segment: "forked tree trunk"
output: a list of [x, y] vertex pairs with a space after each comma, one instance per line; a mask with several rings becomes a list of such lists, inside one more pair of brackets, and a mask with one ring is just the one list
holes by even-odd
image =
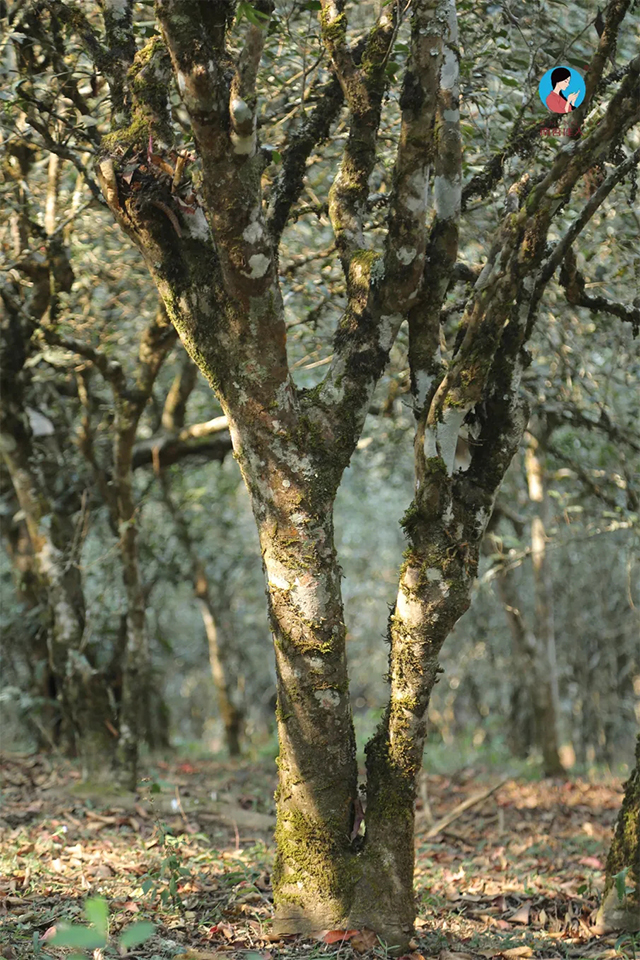
[[602, 904], [597, 917], [597, 925], [602, 931], [621, 930], [635, 932], [640, 930], [640, 733], [636, 740], [635, 766], [625, 788], [625, 796], [617, 821], [606, 865], [606, 879]]
[[[257, 79], [267, 30], [247, 23], [242, 51], [235, 61], [225, 42], [231, 6], [156, 0], [161, 33], [119, 75], [128, 84], [132, 125], [114, 133], [97, 169], [104, 196], [122, 227], [140, 248], [186, 349], [215, 389], [227, 415], [233, 446], [251, 497], [263, 554], [276, 656], [280, 747], [275, 897], [279, 930], [308, 931], [349, 924], [370, 927], [398, 948], [407, 948], [413, 924], [413, 805], [426, 728], [425, 717], [441, 644], [468, 603], [480, 545], [501, 481], [525, 430], [527, 409], [518, 389], [537, 306], [547, 283], [576, 234], [548, 255], [546, 234], [561, 201], [636, 119], [637, 73], [629, 71], [596, 128], [574, 151], [559, 151], [544, 179], [531, 183], [528, 173], [510, 189], [508, 208], [466, 305], [455, 346], [445, 366], [439, 352], [440, 309], [454, 279], [462, 187], [458, 76], [459, 49], [454, 1], [412, 3], [411, 53], [400, 102], [401, 124], [383, 251], [377, 253], [363, 237], [390, 53], [396, 33], [396, 4], [384, 5], [360, 52], [349, 48], [343, 4], [322, 0], [319, 29], [336, 78], [321, 86], [318, 104], [290, 140], [267, 205], [260, 186], [266, 158], [258, 144]], [[404, 521], [410, 544], [390, 628], [390, 696], [388, 710], [367, 751], [367, 803], [364, 839], [356, 835], [360, 819], [355, 742], [348, 689], [344, 615], [333, 535], [333, 504], [338, 485], [359, 438], [370, 401], [400, 326], [409, 325], [409, 361], [415, 419], [416, 497]], [[305, 163], [326, 137], [344, 99], [349, 113], [349, 134], [328, 198], [328, 212], [346, 282], [347, 306], [335, 333], [331, 364], [315, 389], [297, 389], [290, 374], [278, 263], [279, 239], [302, 189]], [[171, 125], [155, 90], [172, 73], [177, 82], [202, 165], [202, 202], [180, 208], [158, 181], [122, 175], [124, 156], [147, 156], [149, 137]], [[603, 38], [591, 65], [585, 100], [590, 100], [628, 3], [611, 5]], [[456, 444], [463, 422], [473, 436], [467, 470], [453, 475]], [[430, 168], [433, 175], [433, 219], [427, 228]], [[172, 188], [181, 189], [177, 164]], [[265, 24], [273, 4], [263, 3]]]

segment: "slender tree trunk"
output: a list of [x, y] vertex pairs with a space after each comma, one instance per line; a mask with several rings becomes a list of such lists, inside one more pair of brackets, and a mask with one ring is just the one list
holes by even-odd
[[121, 702], [119, 712], [119, 736], [117, 760], [123, 783], [130, 789], [135, 789], [137, 778], [138, 750], [150, 723], [151, 666], [149, 642], [146, 619], [146, 605], [138, 558], [138, 533], [133, 494], [131, 461], [135, 427], [117, 433], [115, 463], [119, 533], [119, 544], [127, 606], [127, 626]]
[[220, 619], [216, 617], [210, 599], [209, 587], [204, 568], [200, 567], [196, 575], [194, 587], [206, 633], [211, 671], [217, 695], [218, 708], [223, 722], [227, 749], [231, 758], [241, 755], [241, 742], [243, 726], [243, 713], [234, 702], [231, 690], [231, 676], [226, 656], [230, 637], [221, 637]]
[[137, 782], [139, 745], [144, 739], [152, 743], [152, 675], [149, 640], [146, 618], [146, 597], [138, 558], [138, 522], [133, 486], [133, 452], [137, 428], [160, 368], [176, 339], [176, 335], [167, 317], [164, 305], [160, 304], [157, 312], [141, 338], [134, 385], [127, 385], [121, 368], [110, 375], [116, 409], [114, 447], [115, 511], [119, 536], [119, 544], [127, 606], [127, 629], [119, 719], [119, 737], [117, 753], [119, 776], [125, 786], [133, 790]]
[[498, 592], [503, 605], [512, 636], [520, 673], [524, 680], [524, 688], [533, 712], [534, 730], [534, 743], [542, 751], [545, 775], [552, 776], [557, 774], [558, 770], [550, 761], [556, 758], [559, 764], [557, 744], [552, 735], [544, 735], [549, 728], [549, 714], [553, 714], [553, 697], [549, 677], [548, 664], [544, 648], [535, 633], [529, 629], [522, 612], [522, 603], [511, 571], [503, 571], [496, 579]]
[[11, 563], [16, 597], [26, 616], [20, 617], [25, 629], [19, 635], [16, 646], [22, 646], [22, 657], [29, 672], [32, 696], [38, 700], [40, 704], [29, 718], [33, 722], [39, 751], [45, 751], [60, 744], [62, 719], [56, 693], [56, 679], [50, 667], [47, 644], [47, 633], [50, 628], [47, 596], [37, 570], [30, 538], [24, 521], [15, 522], [10, 517], [17, 512], [18, 503], [12, 495], [13, 487], [10, 492], [6, 490], [10, 506], [9, 513], [0, 515], [0, 530], [6, 551]]
[[553, 613], [553, 595], [552, 576], [547, 554], [545, 525], [548, 515], [548, 498], [545, 491], [544, 470], [538, 453], [539, 443], [530, 433], [525, 456], [525, 463], [530, 500], [537, 506], [537, 515], [533, 517], [531, 531], [532, 562], [534, 579], [535, 609], [536, 676], [534, 708], [536, 716], [537, 738], [542, 750], [545, 776], [559, 776], [565, 772], [559, 754], [558, 728], [559, 706], [558, 678]]
[[[224, 725], [226, 745], [230, 756], [239, 756], [241, 752], [241, 739], [243, 727], [243, 710], [234, 702], [233, 689], [233, 674], [229, 662], [230, 633], [222, 630], [221, 626], [222, 616], [216, 613], [211, 598], [211, 589], [204, 565], [199, 556], [192, 539], [187, 522], [175, 503], [171, 494], [168, 478], [162, 473], [161, 480], [166, 504], [173, 518], [179, 538], [190, 561], [194, 592], [203, 620], [208, 646], [209, 658], [213, 681], [216, 689], [218, 709]], [[196, 369], [190, 360], [191, 368]]]
[[617, 821], [606, 865], [606, 880], [602, 903], [597, 919], [597, 926], [606, 931], [615, 930], [640, 931], [640, 733], [636, 742], [635, 766], [625, 788], [625, 796]]

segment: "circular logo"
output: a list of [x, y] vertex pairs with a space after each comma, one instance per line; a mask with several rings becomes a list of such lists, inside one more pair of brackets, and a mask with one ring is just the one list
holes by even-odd
[[540, 98], [544, 106], [553, 113], [562, 114], [569, 113], [581, 104], [585, 95], [585, 84], [582, 76], [576, 69], [561, 65], [548, 70], [541, 79], [538, 88]]

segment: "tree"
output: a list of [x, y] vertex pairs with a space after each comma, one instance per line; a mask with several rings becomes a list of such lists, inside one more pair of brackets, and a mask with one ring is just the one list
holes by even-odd
[[606, 930], [625, 929], [629, 931], [640, 931], [640, 733], [636, 741], [635, 766], [626, 785], [623, 803], [617, 819], [614, 834], [606, 864], [606, 879], [602, 902], [597, 919], [597, 925]]
[[[571, 302], [638, 324], [638, 309], [607, 297], [592, 298], [572, 248], [606, 197], [639, 162], [627, 135], [640, 118], [640, 57], [603, 77], [630, 2], [614, 0], [607, 7], [600, 39], [589, 63], [584, 102], [558, 131], [558, 118], [526, 123], [524, 106], [502, 146], [463, 190], [457, 11], [453, 0], [413, 0], [408, 31], [399, 5], [386, 3], [368, 24], [369, 4], [353, 9], [359, 31], [350, 30], [343, 0], [321, 0], [314, 80], [303, 58], [301, 104], [280, 142], [276, 119], [286, 118], [287, 95], [271, 78], [278, 74], [275, 35], [299, 40], [309, 32], [315, 2], [285, 13], [270, 3], [156, 1], [157, 30], [140, 46], [132, 2], [104, 0], [100, 11], [52, 0], [45, 7], [57, 32], [51, 56], [72, 93], [80, 91], [69, 66], [74, 56], [87, 58], [95, 77], [108, 83], [112, 116], [91, 123], [100, 189], [119, 225], [138, 247], [186, 349], [214, 388], [227, 418], [234, 450], [250, 494], [263, 556], [276, 658], [280, 747], [275, 895], [279, 930], [308, 931], [345, 924], [370, 927], [398, 948], [407, 946], [413, 923], [413, 806], [426, 729], [425, 716], [443, 642], [469, 605], [481, 543], [502, 479], [524, 435], [529, 410], [520, 383], [544, 292], [559, 267]], [[402, 324], [407, 324], [412, 408], [415, 420], [415, 496], [403, 519], [408, 547], [388, 628], [390, 695], [384, 718], [367, 747], [365, 837], [359, 837], [358, 771], [348, 681], [340, 571], [334, 544], [333, 505], [342, 476], [357, 445], [375, 388]], [[305, 175], [344, 110], [347, 132], [340, 158], [324, 147], [332, 186], [314, 211], [328, 215], [342, 272], [344, 302], [326, 375], [312, 387], [296, 385], [288, 358], [286, 314], [278, 265], [284, 230], [300, 214]], [[473, 265], [457, 263], [463, 202], [488, 197], [503, 175], [505, 162], [528, 152], [537, 156], [519, 165], [485, 254]], [[397, 123], [384, 221], [369, 193], [383, 123], [387, 130]], [[442, 355], [440, 323], [457, 282], [468, 284], [459, 322]], [[78, 159], [63, 141], [52, 137], [40, 98], [32, 94], [31, 125], [52, 151]], [[586, 205], [573, 207], [576, 184], [608, 162], [610, 168]], [[53, 45], [29, 6], [22, 23], [45, 52]], [[470, 434], [470, 463], [455, 471], [455, 446], [464, 423]], [[405, 72], [398, 99], [387, 98], [403, 60]], [[546, 153], [539, 135], [542, 127], [556, 133]], [[261, 114], [261, 98], [272, 94], [275, 110]]]

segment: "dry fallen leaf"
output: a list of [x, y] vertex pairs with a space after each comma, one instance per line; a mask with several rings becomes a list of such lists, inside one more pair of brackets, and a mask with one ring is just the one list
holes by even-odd
[[528, 946], [524, 945], [522, 946], [508, 949], [502, 951], [502, 956], [511, 960], [516, 960], [516, 958], [525, 958], [533, 956], [533, 949]]
[[357, 930], [336, 930], [324, 931], [316, 938], [328, 944], [332, 944], [345, 941], [351, 939], [360, 932]]
[[530, 903], [525, 903], [512, 915], [508, 918], [511, 923], [525, 924], [523, 925], [529, 924], [530, 910]]
[[353, 950], [359, 953], [364, 953], [374, 948], [378, 942], [377, 936], [374, 931], [365, 928], [351, 938], [350, 944]]

